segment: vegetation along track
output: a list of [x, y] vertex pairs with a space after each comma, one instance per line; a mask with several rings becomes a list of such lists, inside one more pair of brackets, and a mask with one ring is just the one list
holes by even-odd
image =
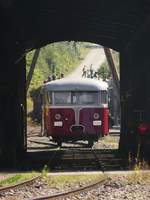
[[78, 189], [66, 192], [51, 196], [47, 196], [43, 197], [35, 198], [32, 200], [61, 200], [69, 198], [73, 198], [72, 197], [77, 195], [88, 191], [96, 188], [110, 180], [111, 179], [107, 177], [107, 178], [102, 179], [98, 181], [88, 185], [84, 187], [78, 188]]
[[0, 197], [4, 195], [6, 194], [4, 193], [6, 193], [13, 190], [14, 191], [18, 190], [19, 189], [23, 188], [27, 186], [33, 185], [33, 184], [41, 179], [41, 175], [39, 175], [31, 179], [24, 181], [20, 183], [7, 186], [3, 187], [0, 188]]

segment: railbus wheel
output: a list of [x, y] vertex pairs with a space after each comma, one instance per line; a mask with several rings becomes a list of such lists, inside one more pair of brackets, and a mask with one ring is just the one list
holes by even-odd
[[88, 147], [92, 148], [90, 147], [92, 147], [94, 143], [93, 140], [89, 140], [88, 143]]

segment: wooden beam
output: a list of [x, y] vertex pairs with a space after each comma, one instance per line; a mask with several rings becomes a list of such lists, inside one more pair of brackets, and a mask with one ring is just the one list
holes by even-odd
[[120, 82], [118, 73], [113, 60], [111, 52], [109, 48], [104, 47], [104, 50], [107, 60], [109, 66], [112, 76], [113, 79], [117, 90], [118, 96], [119, 98], [120, 94]]
[[39, 48], [37, 49], [36, 49], [33, 57], [29, 72], [27, 78], [26, 90], [28, 91], [32, 78], [36, 64], [40, 51], [40, 48]]

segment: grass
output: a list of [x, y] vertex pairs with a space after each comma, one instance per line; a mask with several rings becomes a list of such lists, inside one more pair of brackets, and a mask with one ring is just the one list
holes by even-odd
[[108, 145], [114, 148], [118, 148], [118, 144], [119, 142], [117, 136], [116, 138], [109, 135], [107, 136], [102, 138], [100, 141], [102, 144]]
[[85, 184], [90, 184], [88, 183], [104, 179], [107, 176], [98, 174], [93, 174], [91, 175], [65, 175], [53, 176], [49, 176], [48, 178], [48, 175], [45, 179], [47, 183], [50, 187], [55, 187], [72, 186], [74, 184], [81, 184], [82, 186], [83, 182]]
[[132, 153], [133, 152], [129, 152], [128, 156], [129, 168], [133, 170], [139, 172], [137, 171], [144, 170], [149, 170], [150, 168], [150, 167], [147, 161], [144, 160], [144, 157], [141, 157], [140, 154], [141, 153], [140, 150], [141, 150], [140, 147], [141, 147], [139, 142], [138, 147], [138, 149], [136, 155], [135, 154], [133, 158]]
[[140, 171], [136, 171], [133, 175], [128, 176], [127, 179], [129, 182], [134, 183], [141, 182], [150, 181], [150, 172], [146, 173], [144, 173]]
[[148, 171], [142, 172], [144, 171], [131, 171], [133, 172], [126, 173], [126, 171], [123, 175], [122, 172], [120, 175], [119, 173], [110, 175], [109, 177], [114, 181], [117, 183], [117, 182], [120, 183], [121, 183], [122, 187], [124, 187], [132, 185], [149, 185], [150, 183], [150, 172]]
[[17, 174], [8, 178], [4, 179], [5, 180], [0, 181], [0, 187], [9, 186], [7, 185], [12, 185], [25, 181], [33, 178], [38, 175], [37, 173], [33, 172], [31, 173]]
[[128, 175], [126, 175], [124, 181], [124, 185], [139, 184], [141, 184], [144, 183], [142, 184], [147, 183], [145, 184], [149, 183], [150, 183], [150, 172], [147, 172], [145, 173], [141, 171], [136, 171], [132, 174]]
[[138, 161], [134, 164], [133, 169], [133, 170], [137, 171], [144, 170], [148, 170], [149, 168], [149, 166], [147, 162], [145, 161]]

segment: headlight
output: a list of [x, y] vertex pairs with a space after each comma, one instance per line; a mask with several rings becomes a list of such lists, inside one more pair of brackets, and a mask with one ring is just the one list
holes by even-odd
[[55, 113], [55, 118], [56, 120], [60, 120], [61, 119], [61, 115], [57, 113], [56, 115]]
[[100, 117], [99, 113], [94, 113], [94, 115], [93, 116], [95, 120], [99, 119]]
[[148, 133], [148, 132], [150, 129], [149, 125], [145, 123], [141, 123], [138, 127], [138, 130], [139, 134], [143, 135]]

